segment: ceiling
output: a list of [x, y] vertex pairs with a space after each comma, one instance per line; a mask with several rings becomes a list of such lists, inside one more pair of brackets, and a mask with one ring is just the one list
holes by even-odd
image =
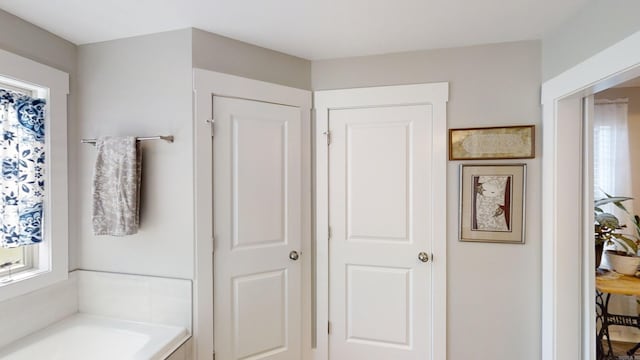
[[76, 44], [84, 44], [170, 30], [193, 27], [312, 60], [330, 58], [365, 55], [523, 40], [538, 39], [578, 11], [588, 0], [225, 0], [0, 0], [0, 8], [39, 26]]

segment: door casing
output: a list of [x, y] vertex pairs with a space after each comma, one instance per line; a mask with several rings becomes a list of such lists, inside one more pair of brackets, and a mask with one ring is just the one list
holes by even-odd
[[[360, 107], [418, 104], [429, 104], [433, 106], [432, 184], [434, 191], [431, 207], [438, 207], [437, 211], [431, 211], [433, 224], [446, 224], [447, 145], [446, 104], [448, 100], [448, 83], [435, 83], [431, 84], [420, 84], [323, 91], [314, 92], [315, 120], [314, 142], [315, 158], [314, 216], [315, 222], [315, 287], [316, 344], [313, 354], [313, 360], [329, 360], [329, 237], [328, 150], [327, 143], [330, 139], [329, 126], [329, 110]], [[432, 270], [432, 293], [438, 296], [433, 296], [431, 313], [433, 314], [431, 334], [434, 346], [431, 350], [431, 359], [438, 360], [446, 358], [446, 226], [433, 227], [430, 235], [433, 239]]]
[[201, 69], [193, 69], [193, 86], [194, 112], [193, 134], [194, 138], [195, 226], [196, 244], [195, 248], [194, 311], [194, 360], [211, 360], [214, 354], [213, 309], [213, 208], [212, 204], [213, 188], [212, 146], [215, 133], [215, 119], [212, 119], [212, 103], [214, 95], [294, 106], [300, 108], [302, 124], [301, 123], [302, 158], [307, 160], [302, 161], [302, 250], [302, 338], [303, 360], [311, 359], [311, 258], [305, 254], [311, 254], [311, 117], [311, 92], [289, 87]]
[[590, 160], [588, 138], [584, 137], [584, 106], [583, 98], [636, 77], [640, 76], [640, 31], [542, 84], [543, 130], [542, 218], [543, 222], [542, 251], [542, 360], [587, 360], [595, 358], [595, 334], [594, 313], [595, 275], [592, 270], [595, 266], [592, 244], [592, 224], [589, 220], [593, 207], [585, 193], [592, 181], [583, 162]]

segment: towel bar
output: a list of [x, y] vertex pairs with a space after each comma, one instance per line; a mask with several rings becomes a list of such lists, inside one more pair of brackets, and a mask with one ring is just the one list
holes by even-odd
[[[136, 139], [137, 141], [156, 140], [164, 140], [171, 143], [174, 141], [174, 136], [170, 135], [168, 136], [159, 136], [141, 137], [137, 137]], [[97, 139], [82, 139], [81, 142], [82, 143], [95, 145]]]

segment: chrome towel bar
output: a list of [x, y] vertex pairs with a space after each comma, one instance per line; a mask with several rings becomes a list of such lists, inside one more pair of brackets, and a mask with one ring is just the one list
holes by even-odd
[[[137, 137], [136, 139], [137, 141], [156, 140], [163, 140], [171, 143], [175, 140], [173, 135], [169, 135], [167, 136], [157, 136], [141, 137]], [[81, 143], [87, 144], [91, 144], [95, 145], [97, 139], [83, 139], [82, 138]]]

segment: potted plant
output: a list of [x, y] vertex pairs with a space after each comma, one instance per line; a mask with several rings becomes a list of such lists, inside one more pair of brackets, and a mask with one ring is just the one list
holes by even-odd
[[[637, 215], [631, 215], [622, 202], [630, 200], [633, 198], [612, 196], [605, 193], [606, 197], [594, 201], [595, 233], [596, 258], [597, 266], [600, 266], [599, 261], [601, 257], [602, 251], [605, 245], [616, 245], [617, 250], [607, 250], [604, 254], [608, 264], [614, 271], [627, 275], [634, 275], [640, 264], [640, 257], [637, 256], [640, 236], [640, 217]], [[628, 234], [621, 231], [627, 227], [627, 224], [621, 224], [617, 216], [611, 213], [605, 212], [601, 207], [607, 204], [613, 204], [627, 214], [633, 219], [633, 223], [635, 235]]]

